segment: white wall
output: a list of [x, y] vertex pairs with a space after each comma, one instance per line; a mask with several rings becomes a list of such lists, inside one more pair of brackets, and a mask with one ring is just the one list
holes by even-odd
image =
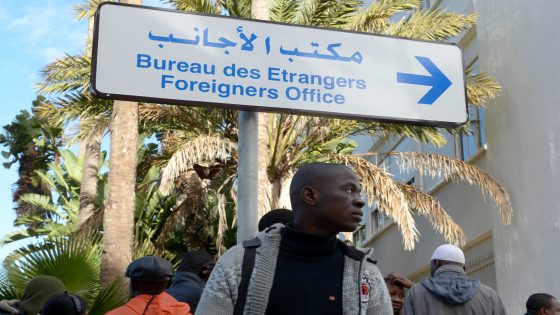
[[500, 294], [510, 314], [523, 314], [526, 298], [534, 292], [546, 292], [560, 297], [560, 276], [558, 272], [560, 264], [560, 65], [560, 39], [559, 28], [560, 1], [554, 0], [529, 1], [525, 0], [474, 0], [475, 8], [480, 14], [478, 26], [478, 42], [481, 71], [493, 74], [503, 86], [503, 93], [487, 112], [488, 169], [507, 189], [511, 195], [515, 212], [512, 225], [507, 227], [501, 226], [495, 214], [493, 229], [497, 279]]

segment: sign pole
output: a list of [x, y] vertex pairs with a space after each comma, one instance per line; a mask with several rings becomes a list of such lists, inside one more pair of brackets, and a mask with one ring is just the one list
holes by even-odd
[[237, 195], [238, 199], [237, 204], [237, 243], [240, 244], [245, 240], [253, 238], [257, 232], [258, 202], [258, 124], [258, 112], [240, 111], [238, 118], [238, 184]]

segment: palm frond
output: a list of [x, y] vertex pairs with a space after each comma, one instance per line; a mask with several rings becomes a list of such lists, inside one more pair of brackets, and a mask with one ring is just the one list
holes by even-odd
[[351, 166], [360, 178], [362, 186], [362, 191], [366, 194], [369, 204], [376, 202], [380, 210], [385, 213], [395, 221], [399, 228], [403, 237], [404, 246], [406, 250], [412, 250], [418, 240], [418, 232], [408, 204], [406, 196], [397, 183], [392, 179], [390, 175], [376, 165], [369, 162], [364, 159], [356, 157], [344, 155], [331, 155], [330, 160], [334, 162], [346, 164]]
[[385, 34], [388, 35], [427, 40], [434, 41], [443, 41], [458, 35], [459, 33], [472, 27], [477, 21], [478, 15], [474, 13], [468, 15], [464, 15], [456, 13], [442, 11], [435, 9], [427, 11], [416, 11], [409, 17], [398, 22], [392, 24], [386, 29]]
[[251, 18], [251, 0], [218, 0], [218, 4], [226, 11], [226, 15], [233, 17]]
[[[470, 75], [468, 74], [466, 78], [467, 94], [467, 99], [469, 104], [476, 106], [486, 108], [486, 101], [493, 99], [498, 96], [501, 91], [501, 86], [489, 75], [485, 73], [479, 73], [481, 74]], [[467, 70], [467, 74], [471, 71]]]
[[301, 2], [296, 0], [273, 0], [270, 7], [269, 11], [270, 20], [272, 21], [288, 23], [292, 23], [297, 15]]
[[60, 238], [33, 245], [29, 245], [18, 250], [21, 258], [7, 266], [7, 275], [10, 282], [18, 291], [23, 289], [29, 280], [39, 275], [48, 275], [53, 276], [61, 280], [65, 285], [68, 291], [76, 293], [82, 296], [89, 302], [93, 301], [94, 297], [99, 289], [99, 274], [101, 251], [101, 247], [97, 240], [85, 239], [72, 241]]
[[301, 3], [299, 13], [293, 23], [296, 24], [311, 26], [334, 27], [339, 27], [347, 24], [351, 18], [353, 13], [360, 7], [361, 1], [326, 0], [306, 0]]
[[216, 15], [220, 14], [220, 8], [215, 1], [207, 0], [165, 0], [165, 2], [174, 6], [178, 10], [182, 10]]
[[440, 129], [433, 127], [409, 125], [394, 123], [383, 123], [369, 122], [364, 124], [365, 128], [364, 128], [367, 133], [375, 137], [378, 136], [386, 137], [388, 135], [395, 135], [410, 138], [423, 143], [431, 144], [437, 147], [440, 147], [446, 144], [446, 140], [444, 135]]
[[103, 2], [117, 2], [113, 0], [83, 0], [82, 3], [73, 6], [74, 16], [77, 20], [80, 20], [94, 16], [98, 6]]
[[119, 307], [123, 305], [128, 301], [129, 297], [127, 293], [122, 290], [124, 286], [121, 279], [117, 279], [114, 283], [109, 286], [105, 288], [101, 288], [99, 292], [93, 301], [89, 306], [88, 315], [101, 315], [106, 314], [110, 311]]
[[37, 84], [38, 93], [58, 93], [70, 91], [87, 91], [90, 81], [91, 58], [84, 56], [75, 56], [67, 55], [47, 65], [46, 67], [42, 69], [40, 74], [42, 83]]
[[161, 194], [165, 196], [169, 194], [176, 178], [189, 169], [197, 162], [208, 161], [212, 162], [216, 160], [226, 161], [237, 148], [235, 143], [229, 140], [219, 136], [201, 135], [183, 144], [172, 156], [167, 164], [163, 169], [160, 190]]
[[427, 175], [434, 178], [443, 176], [447, 180], [459, 181], [460, 180], [465, 180], [471, 185], [476, 185], [481, 189], [483, 193], [487, 194], [494, 199], [504, 224], [509, 225], [511, 222], [513, 211], [509, 195], [505, 190], [493, 177], [483, 170], [477, 167], [460, 160], [437, 154], [420, 153], [412, 152], [392, 152], [388, 154], [396, 156], [398, 164], [403, 170], [417, 170], [423, 175]]
[[465, 236], [463, 231], [442, 207], [437, 199], [432, 196], [422, 192], [411, 185], [406, 185], [398, 183], [398, 185], [404, 193], [407, 200], [411, 208], [416, 210], [425, 217], [428, 218], [435, 230], [443, 236], [447, 242], [459, 246], [463, 246], [465, 243]]
[[422, 2], [421, 0], [381, 0], [379, 1], [373, 1], [371, 5], [366, 9], [354, 15], [352, 19], [345, 28], [351, 30], [364, 32], [381, 33], [388, 27], [389, 23], [388, 19], [397, 13], [421, 8]]

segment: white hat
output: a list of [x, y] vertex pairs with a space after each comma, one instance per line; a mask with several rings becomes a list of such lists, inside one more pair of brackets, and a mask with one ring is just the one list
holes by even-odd
[[444, 260], [458, 263], [465, 264], [465, 259], [463, 251], [458, 247], [454, 245], [449, 244], [445, 244], [438, 247], [434, 252], [430, 260]]

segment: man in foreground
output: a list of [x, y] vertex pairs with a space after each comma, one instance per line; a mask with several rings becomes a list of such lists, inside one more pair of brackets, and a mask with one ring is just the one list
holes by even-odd
[[382, 276], [370, 257], [372, 251], [364, 252], [348, 246], [335, 237], [340, 232], [353, 232], [361, 220], [364, 203], [361, 196], [361, 186], [357, 177], [352, 170], [345, 166], [336, 164], [315, 163], [302, 166], [294, 176], [290, 188], [290, 195], [294, 218], [293, 225], [276, 224], [258, 235], [258, 246], [246, 297], [246, 303], [240, 306], [237, 302], [241, 279], [241, 267], [245, 249], [239, 245], [227, 251], [218, 262], [211, 275], [197, 309], [196, 315], [266, 314], [271, 315], [284, 314], [327, 315], [356, 314], [387, 315], [392, 314], [390, 298]]
[[451, 314], [472, 315], [488, 314], [505, 315], [506, 313], [501, 300], [495, 291], [491, 288], [482, 284], [477, 280], [467, 277], [464, 269], [465, 263], [464, 254], [460, 248], [450, 244], [444, 244], [437, 248], [433, 253], [430, 264], [431, 277], [423, 279], [420, 283], [415, 284], [409, 291], [405, 299], [404, 310], [405, 315]]

